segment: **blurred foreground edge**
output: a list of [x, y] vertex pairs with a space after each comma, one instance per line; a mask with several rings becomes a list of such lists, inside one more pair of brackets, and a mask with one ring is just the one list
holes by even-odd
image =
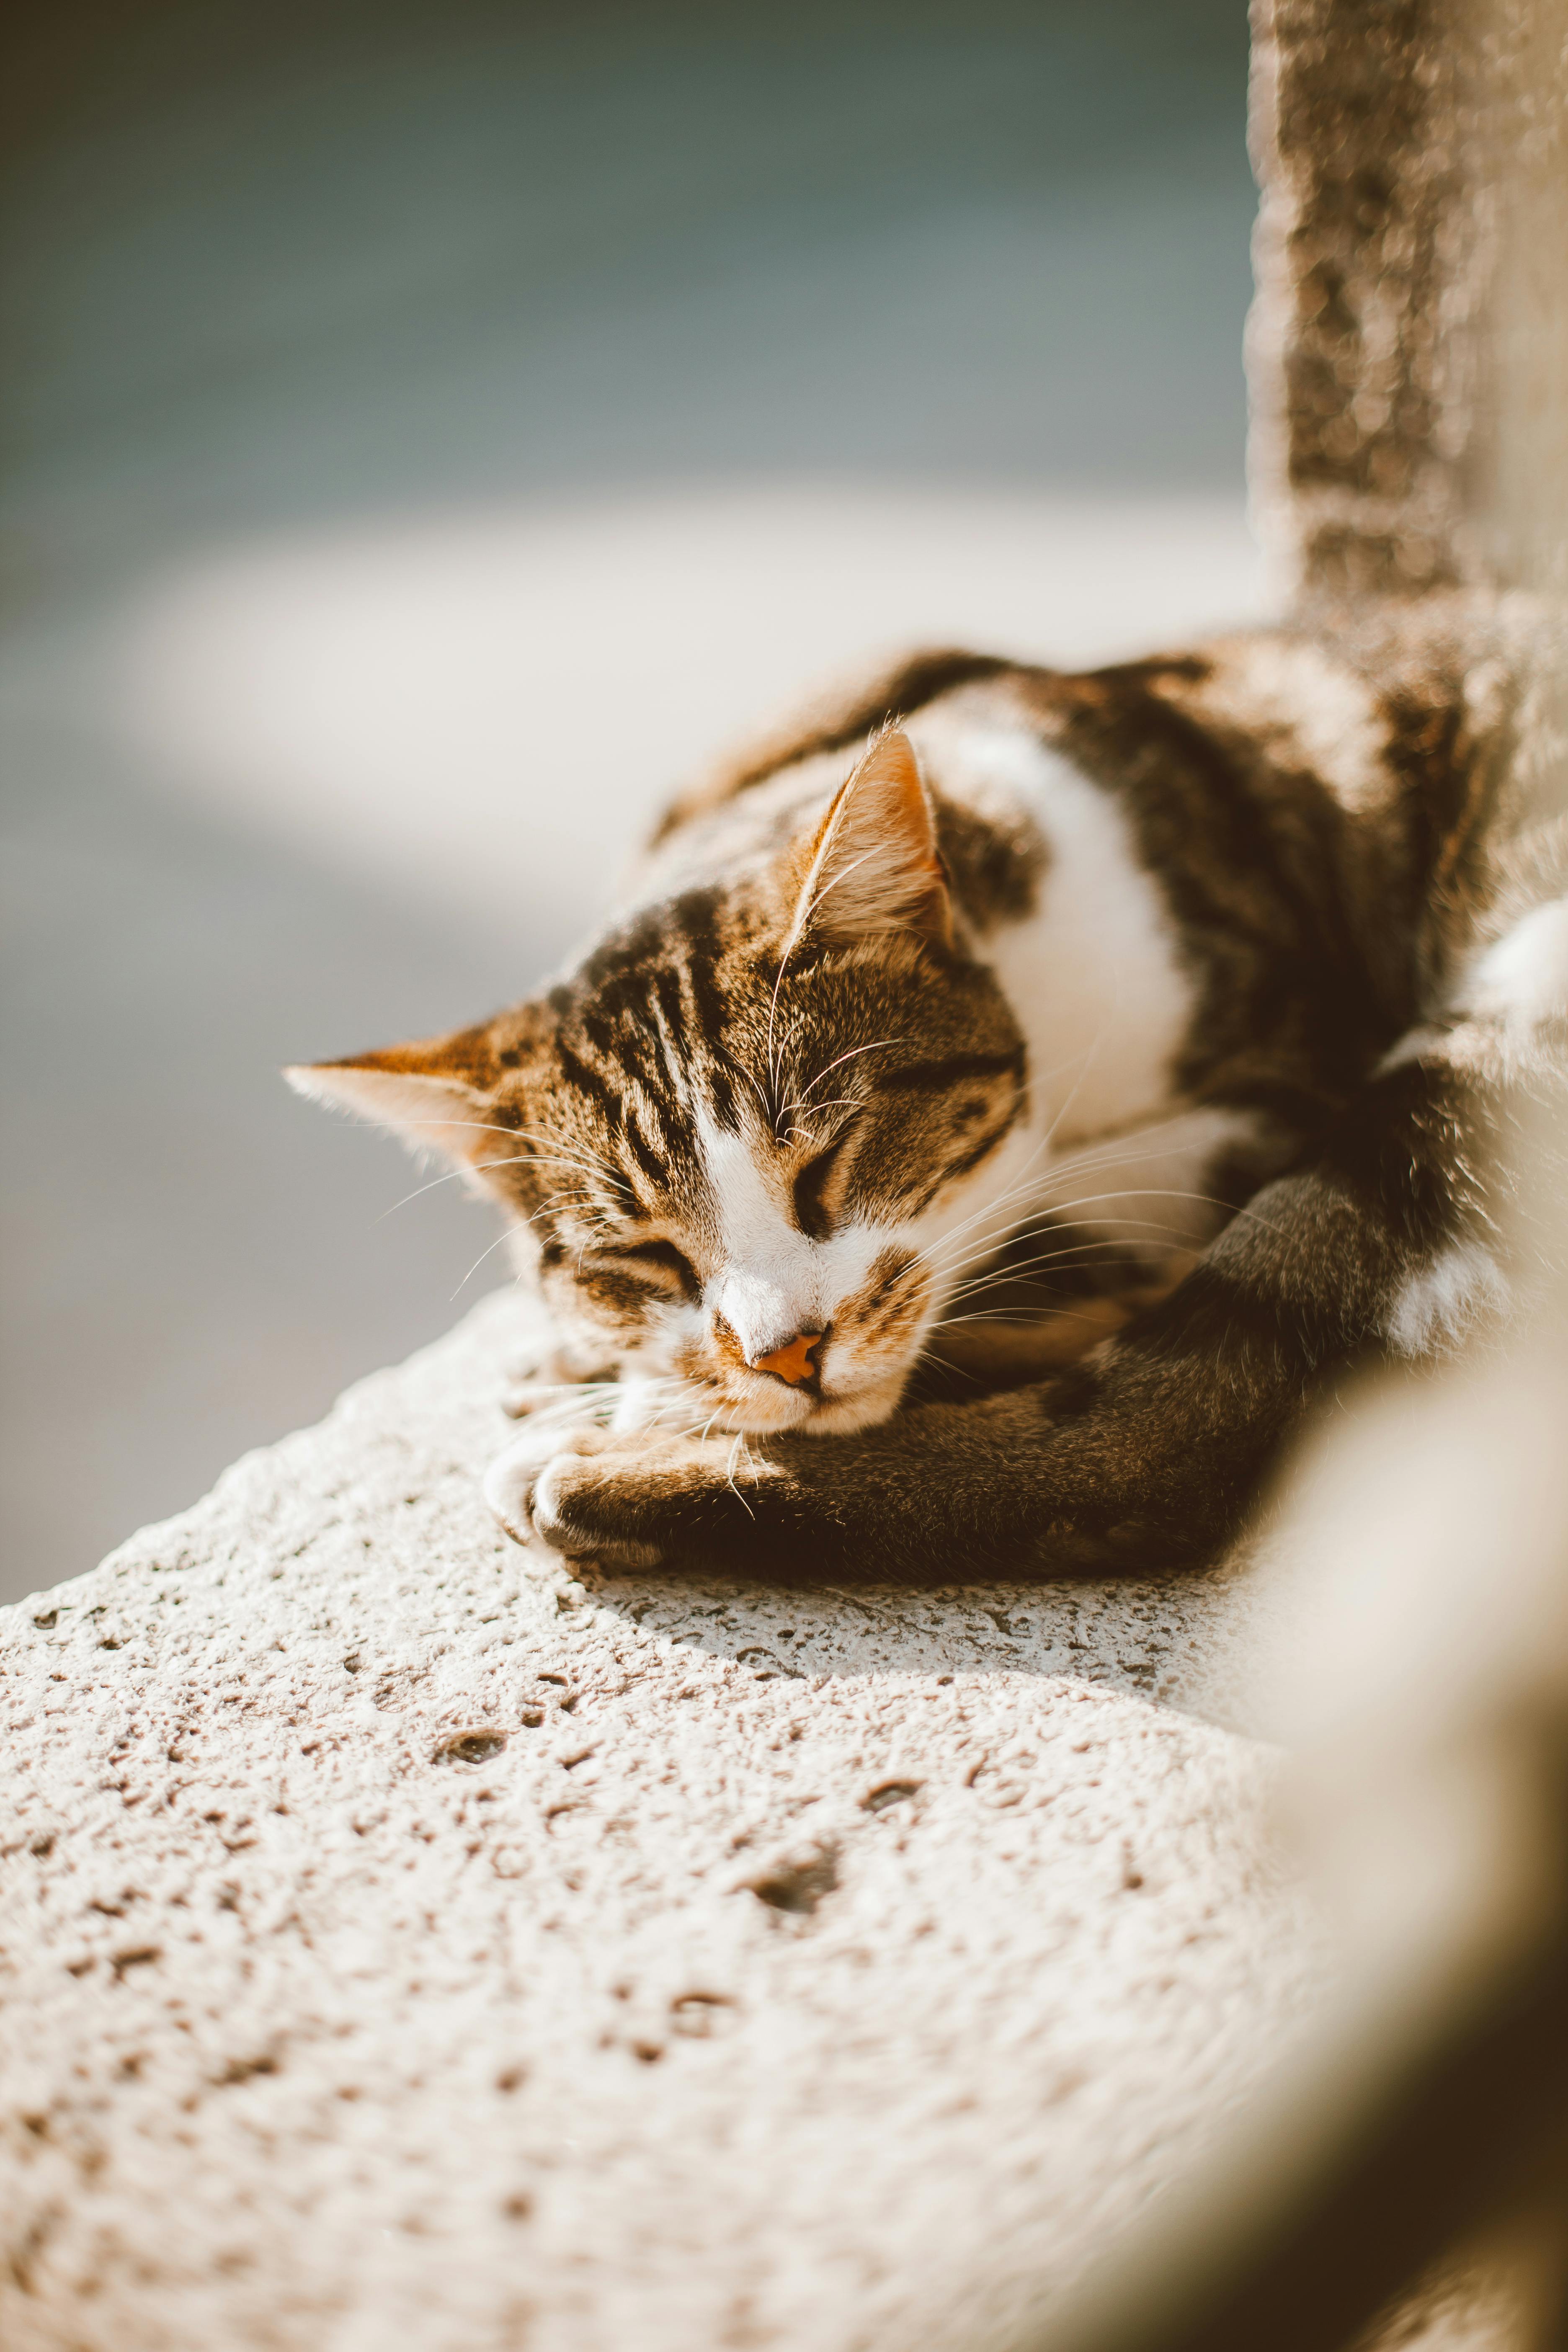
[[[1568, 2347], [1568, 1476], [1561, 1459], [1568, 1416], [1568, 1202], [1553, 1175], [1561, 1138], [1525, 1135], [1507, 1175], [1550, 1232], [1551, 1296], [1513, 1357], [1387, 1391], [1320, 1448], [1288, 1500], [1282, 1576], [1300, 1623], [1321, 1608], [1362, 1653], [1362, 1682], [1292, 1767], [1291, 1803], [1310, 1859], [1354, 1919], [1339, 2012], [1258, 2096], [1205, 2169], [1126, 2234], [1072, 2305], [1015, 2338], [1034, 2352], [1338, 2352], [1358, 2341], [1428, 2342], [1418, 2311], [1382, 2339], [1377, 2322], [1432, 2269], [1500, 2244], [1519, 2352]], [[1261, 193], [1248, 347], [1254, 513], [1281, 588], [1299, 612], [1347, 614], [1385, 598], [1467, 591], [1519, 595], [1545, 646], [1546, 740], [1562, 765], [1568, 565], [1568, 0], [1254, 0], [1251, 142]], [[1357, 1577], [1393, 1591], [1405, 1616], [1369, 1630], [1358, 1619]], [[1481, 2336], [1436, 2328], [1432, 2343], [1502, 2349], [1495, 2321]]]

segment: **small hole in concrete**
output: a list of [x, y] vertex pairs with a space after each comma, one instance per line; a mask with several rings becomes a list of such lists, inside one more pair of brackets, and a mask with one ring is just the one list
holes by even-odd
[[638, 2039], [630, 2043], [633, 2053], [641, 2063], [653, 2063], [663, 2057], [663, 2045], [647, 2040]]
[[546, 1683], [564, 1687], [568, 1685], [568, 1677], [563, 1675], [546, 1672], [539, 1674], [535, 1678], [540, 1682]]
[[671, 2004], [671, 2021], [674, 2032], [689, 2038], [710, 2038], [725, 2021], [725, 2013], [732, 2011], [734, 2004], [727, 1995], [698, 1991], [679, 1996]]
[[521, 1723], [524, 1727], [532, 1728], [540, 1727], [545, 1720], [543, 1710], [536, 1708], [523, 1709], [521, 1715]]
[[487, 1760], [501, 1751], [507, 1743], [505, 1734], [486, 1730], [473, 1730], [453, 1735], [437, 1747], [434, 1760], [440, 1762], [475, 1764]]
[[532, 2207], [531, 2199], [526, 2194], [517, 2193], [505, 2200], [501, 2209], [504, 2218], [519, 2222], [527, 2221], [531, 2216]]
[[526, 2079], [525, 2071], [521, 2066], [514, 2065], [504, 2069], [496, 2078], [496, 2088], [499, 2093], [509, 2095], [518, 2090]]
[[258, 2075], [277, 2074], [279, 2070], [277, 2059], [269, 2053], [260, 2053], [247, 2058], [231, 2060], [217, 2079], [220, 2085], [228, 2086], [242, 2084]]
[[160, 1948], [147, 1947], [125, 1951], [113, 1956], [112, 1964], [116, 1976], [121, 1978], [132, 1968], [155, 1962], [162, 1958]]
[[875, 1786], [862, 1801], [862, 1809], [876, 1813], [916, 1795], [921, 1784], [917, 1781], [889, 1780]]
[[32, 1622], [38, 1630], [50, 1630], [58, 1624], [58, 1611], [51, 1610], [35, 1616]]
[[784, 1913], [810, 1915], [839, 1882], [833, 1855], [825, 1853], [807, 1862], [780, 1870], [751, 1882], [751, 1889], [766, 1906]]

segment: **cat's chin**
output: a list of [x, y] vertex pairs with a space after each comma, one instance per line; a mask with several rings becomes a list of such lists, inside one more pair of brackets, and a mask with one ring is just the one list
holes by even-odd
[[754, 1402], [729, 1407], [724, 1416], [729, 1427], [750, 1435], [843, 1435], [861, 1430], [888, 1419], [896, 1411], [906, 1381], [902, 1372], [896, 1379], [818, 1399], [796, 1395], [779, 1404]]

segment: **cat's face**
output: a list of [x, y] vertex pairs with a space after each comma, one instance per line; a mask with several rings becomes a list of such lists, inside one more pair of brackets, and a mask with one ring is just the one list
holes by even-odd
[[905, 738], [883, 737], [819, 824], [761, 866], [648, 909], [550, 996], [468, 1033], [302, 1074], [308, 1090], [346, 1101], [457, 1157], [513, 1213], [521, 1246], [565, 1339], [588, 1360], [670, 1382], [671, 1412], [738, 1431], [848, 1430], [882, 1419], [896, 1406], [935, 1314], [971, 1255], [961, 1228], [1004, 1189], [1025, 1098], [1023, 1043], [991, 973], [956, 950], [928, 803]]

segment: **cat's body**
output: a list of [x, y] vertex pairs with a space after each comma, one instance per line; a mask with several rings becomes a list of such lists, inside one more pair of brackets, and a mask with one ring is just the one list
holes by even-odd
[[487, 1491], [508, 1526], [584, 1556], [889, 1576], [1199, 1558], [1232, 1532], [1278, 1444], [1338, 1370], [1372, 1353], [1420, 1359], [1503, 1308], [1511, 1278], [1488, 1189], [1489, 1135], [1514, 1093], [1552, 1085], [1568, 986], [1568, 921], [1534, 825], [1525, 631], [1441, 607], [1385, 618], [1353, 646], [1278, 631], [1076, 677], [963, 653], [921, 656], [741, 763], [672, 809], [614, 928], [549, 996], [457, 1036], [299, 1073], [298, 1082], [448, 1151], [504, 1201], [562, 1333], [561, 1371], [598, 1383], [551, 1408], [494, 1468]]

